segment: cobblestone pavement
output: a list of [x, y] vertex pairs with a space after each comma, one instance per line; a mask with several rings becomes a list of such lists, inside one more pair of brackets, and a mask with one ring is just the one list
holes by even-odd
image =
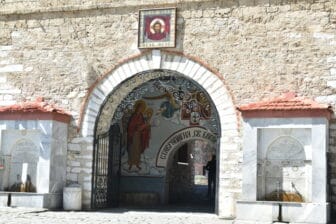
[[219, 219], [215, 214], [196, 212], [184, 212], [162, 211], [143, 211], [137, 210], [117, 209], [102, 211], [82, 211], [78, 212], [68, 211], [50, 211], [42, 209], [16, 208], [0, 208], [0, 224], [67, 224], [88, 223], [101, 224], [109, 223], [118, 224], [163, 224], [227, 224], [232, 223], [227, 220]]

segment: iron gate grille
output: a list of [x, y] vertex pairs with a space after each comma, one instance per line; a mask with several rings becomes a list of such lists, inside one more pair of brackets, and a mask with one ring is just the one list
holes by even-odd
[[93, 165], [94, 169], [93, 182], [93, 193], [92, 208], [102, 208], [113, 207], [118, 206], [119, 202], [120, 169], [121, 167], [121, 137], [119, 125], [115, 124], [116, 125], [111, 126], [110, 130], [107, 132], [98, 136], [95, 142], [94, 164]]

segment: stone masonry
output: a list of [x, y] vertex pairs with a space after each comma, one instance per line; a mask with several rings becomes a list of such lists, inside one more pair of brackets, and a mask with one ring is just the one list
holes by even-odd
[[[174, 59], [179, 58], [182, 65], [184, 59], [208, 68], [211, 74], [217, 74], [216, 79], [223, 81], [228, 101], [232, 98], [233, 104], [227, 115], [234, 116], [231, 111], [235, 106], [277, 96], [288, 91], [294, 91], [299, 94], [336, 107], [336, 2], [332, 0], [188, 0], [175, 1], [173, 0], [139, 1], [134, 0], [120, 1], [105, 0], [99, 1], [60, 0], [56, 1], [47, 0], [37, 1], [1, 0], [0, 5], [0, 105], [7, 105], [42, 96], [50, 103], [54, 103], [70, 112], [73, 118], [69, 131], [68, 144], [67, 183], [78, 182], [83, 186], [84, 207], [90, 208], [91, 186], [93, 135], [88, 135], [84, 130], [93, 130], [95, 118], [85, 117], [87, 111], [97, 114], [100, 106], [88, 106], [92, 99], [91, 91], [97, 95], [97, 80], [111, 79], [110, 83], [115, 86], [113, 72], [124, 65], [136, 64], [142, 60], [149, 62], [148, 68], [174, 67]], [[137, 46], [138, 24], [138, 10], [144, 8], [166, 7], [177, 6], [177, 29], [176, 48], [159, 52], [159, 62], [155, 62], [156, 51], [139, 50]], [[241, 131], [236, 133], [232, 127], [231, 137], [223, 132], [221, 141], [228, 147], [222, 157], [221, 176], [226, 193], [232, 194], [234, 199], [239, 199], [241, 188]], [[336, 120], [334, 116], [329, 129], [330, 137], [328, 158], [329, 162], [330, 200], [336, 211]], [[139, 71], [130, 67], [130, 71]], [[231, 216], [235, 211], [230, 211]]]

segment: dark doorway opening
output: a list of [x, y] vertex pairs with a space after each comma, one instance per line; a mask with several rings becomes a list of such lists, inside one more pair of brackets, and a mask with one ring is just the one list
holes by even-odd
[[195, 140], [187, 143], [178, 148], [172, 157], [169, 165], [167, 168], [167, 188], [168, 205], [176, 207], [187, 207], [214, 213], [215, 207], [215, 193], [208, 195], [208, 172], [205, 168], [208, 162], [215, 153], [217, 151], [205, 141], [199, 140]]

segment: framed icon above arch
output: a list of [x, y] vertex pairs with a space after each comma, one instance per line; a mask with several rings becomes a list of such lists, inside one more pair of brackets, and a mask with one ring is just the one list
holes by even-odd
[[175, 47], [176, 19], [176, 8], [165, 8], [161, 9], [147, 9], [139, 11], [139, 19], [138, 42], [138, 48], [156, 48], [171, 47]]
[[[222, 137], [218, 143], [217, 153], [218, 157], [218, 169], [221, 170], [228, 164], [236, 163], [237, 157], [227, 160], [234, 151], [241, 159], [242, 155], [237, 140], [239, 133], [239, 118], [236, 112], [236, 108], [230, 91], [222, 75], [221, 75], [199, 59], [195, 57], [178, 52], [159, 50], [143, 51], [140, 55], [132, 56], [115, 66], [90, 87], [82, 107], [79, 120], [79, 133], [87, 143], [93, 146], [87, 148], [94, 153], [93, 142], [96, 130], [96, 125], [102, 117], [100, 111], [108, 112], [103, 109], [110, 95], [126, 81], [144, 72], [147, 74], [157, 74], [148, 71], [166, 70], [179, 73], [189, 79], [192, 80], [205, 90], [213, 103], [217, 111], [220, 124], [220, 132]], [[223, 178], [221, 172], [217, 178], [216, 207], [216, 214], [222, 217], [230, 217], [234, 216], [234, 208], [238, 195], [229, 188], [226, 187], [228, 182], [233, 184], [241, 180], [235, 177], [229, 179]], [[128, 92], [123, 89], [117, 92], [122, 100], [130, 92]], [[140, 86], [144, 80], [140, 79], [132, 83]], [[91, 197], [87, 197], [83, 200], [91, 201]], [[150, 76], [143, 76], [149, 79], [154, 79]], [[203, 102], [200, 95], [198, 101]], [[120, 101], [114, 103], [113, 105], [118, 105]], [[204, 119], [207, 113], [204, 113]]]

